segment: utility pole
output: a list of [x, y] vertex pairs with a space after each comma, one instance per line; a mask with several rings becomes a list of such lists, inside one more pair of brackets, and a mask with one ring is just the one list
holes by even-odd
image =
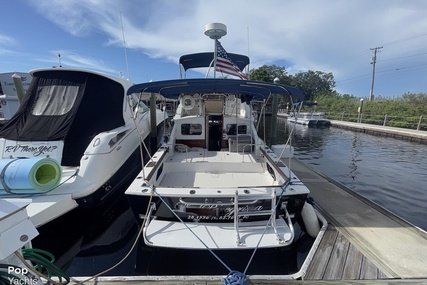
[[370, 92], [369, 101], [372, 101], [373, 99], [374, 80], [375, 76], [375, 72], [376, 58], [378, 50], [383, 48], [382, 46], [380, 47], [371, 48], [370, 50], [373, 50], [374, 54], [372, 58], [371, 64], [373, 65], [372, 76], [372, 80]]

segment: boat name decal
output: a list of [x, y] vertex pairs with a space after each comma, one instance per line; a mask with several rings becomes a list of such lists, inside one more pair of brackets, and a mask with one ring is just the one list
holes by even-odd
[[5, 152], [7, 153], [24, 152], [29, 153], [33, 153], [33, 156], [38, 156], [42, 155], [46, 153], [51, 153], [58, 148], [56, 147], [58, 146], [40, 146], [36, 147], [28, 145], [14, 145], [12, 146], [6, 146], [5, 148]]
[[[232, 220], [234, 219], [234, 207], [222, 207], [219, 205], [200, 205], [199, 208], [202, 209], [214, 209], [218, 208], [221, 209], [222, 214], [216, 215], [198, 215], [190, 214], [188, 215], [188, 219], [193, 220]], [[261, 211], [263, 210], [263, 206], [253, 206], [245, 205], [247, 206], [239, 207], [238, 211], [241, 213], [248, 212], [252, 212]], [[248, 216], [242, 216], [241, 215], [240, 220], [247, 219], [250, 217]]]

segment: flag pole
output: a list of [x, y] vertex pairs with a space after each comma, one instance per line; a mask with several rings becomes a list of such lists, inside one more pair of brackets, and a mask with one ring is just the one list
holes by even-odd
[[225, 25], [221, 23], [212, 23], [205, 25], [205, 35], [209, 37], [214, 40], [214, 78], [216, 78], [216, 71], [217, 55], [218, 41], [219, 39], [227, 34], [227, 30], [226, 25]]

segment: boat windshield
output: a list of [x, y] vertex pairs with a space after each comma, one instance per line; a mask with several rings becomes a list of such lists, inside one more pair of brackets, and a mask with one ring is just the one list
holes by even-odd
[[133, 109], [134, 109], [135, 113], [137, 113], [141, 114], [146, 112], [150, 109], [149, 108], [143, 101], [139, 99], [137, 95], [133, 94], [132, 93], [131, 97]]

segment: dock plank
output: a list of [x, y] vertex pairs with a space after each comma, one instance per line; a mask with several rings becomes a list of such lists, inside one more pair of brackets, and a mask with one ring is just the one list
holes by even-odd
[[361, 252], [352, 244], [350, 243], [348, 252], [342, 277], [342, 279], [347, 280], [356, 280], [360, 278], [360, 273], [362, 262], [363, 256]]
[[349, 242], [342, 234], [338, 234], [335, 245], [331, 253], [331, 256], [328, 263], [324, 276], [323, 280], [338, 280], [342, 279], [342, 277], [349, 247]]
[[361, 274], [360, 279], [364, 279], [368, 280], [377, 279], [378, 277], [378, 273], [379, 269], [368, 259], [363, 257], [361, 269]]
[[390, 276], [382, 271], [371, 261], [335, 227], [331, 224], [329, 224], [319, 245], [318, 249], [311, 262], [303, 278], [305, 281], [314, 280], [325, 281], [344, 280], [348, 281], [355, 280], [371, 280], [386, 279], [390, 280]]
[[317, 251], [312, 260], [306, 274], [305, 279], [316, 280], [322, 280], [328, 263], [330, 258], [330, 256], [337, 238], [338, 234], [337, 230], [332, 226], [328, 226], [321, 241]]

